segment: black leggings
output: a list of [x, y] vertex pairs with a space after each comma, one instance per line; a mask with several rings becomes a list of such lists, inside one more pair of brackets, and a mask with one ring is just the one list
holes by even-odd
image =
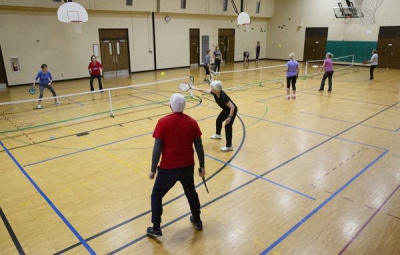
[[321, 83], [320, 90], [324, 90], [325, 81], [328, 77], [328, 82], [329, 86], [328, 91], [331, 91], [332, 89], [332, 78], [334, 71], [327, 71], [329, 72], [325, 72], [322, 79]]
[[287, 77], [287, 89], [290, 89], [290, 82], [292, 85], [292, 90], [295, 91], [296, 91], [296, 86], [297, 76], [290, 76], [292, 77]]
[[210, 75], [210, 69], [208, 65], [203, 65], [205, 69], [206, 73], [206, 75]]
[[103, 90], [101, 78], [101, 75], [91, 75], [90, 82], [90, 87], [91, 91], [94, 91], [93, 82], [93, 81], [96, 77], [98, 80], [99, 86], [99, 90]]
[[215, 72], [220, 72], [220, 69], [221, 59], [215, 58]]
[[[235, 107], [235, 110], [233, 115], [231, 119], [229, 124], [225, 124], [225, 129], [226, 143], [226, 147], [231, 147], [232, 145], [232, 128], [235, 118], [237, 114], [237, 107]], [[224, 122], [229, 116], [229, 112], [227, 112], [224, 110], [222, 110], [216, 120], [216, 134], [220, 135], [221, 133], [223, 120]]]
[[371, 65], [370, 68], [370, 79], [373, 79], [374, 77], [373, 73], [375, 68], [378, 66], [376, 65]]

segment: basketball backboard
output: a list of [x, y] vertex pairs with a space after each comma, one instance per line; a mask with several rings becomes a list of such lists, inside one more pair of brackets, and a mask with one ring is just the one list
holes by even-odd
[[333, 7], [333, 10], [336, 18], [360, 18], [364, 17], [364, 15], [361, 10], [361, 7], [357, 7], [351, 6], [353, 7]]

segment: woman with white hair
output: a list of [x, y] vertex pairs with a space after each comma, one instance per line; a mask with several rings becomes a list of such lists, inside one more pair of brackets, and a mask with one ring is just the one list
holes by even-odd
[[319, 91], [323, 91], [324, 89], [325, 81], [328, 77], [328, 83], [329, 85], [328, 92], [331, 92], [332, 90], [332, 77], [334, 72], [332, 59], [333, 55], [334, 54], [328, 53], [326, 54], [326, 58], [324, 61], [323, 65], [321, 69], [318, 73], [319, 75], [324, 69], [324, 74], [322, 79]]
[[293, 93], [291, 97], [292, 99], [296, 99], [296, 82], [299, 72], [299, 63], [293, 58], [295, 57], [294, 53], [290, 53], [289, 56], [289, 60], [286, 65], [286, 69], [285, 69], [287, 76], [287, 94], [285, 98], [289, 100], [290, 98], [290, 84], [292, 84], [292, 91]]
[[198, 88], [192, 87], [192, 89], [205, 93], [209, 93], [213, 95], [216, 103], [222, 108], [222, 110], [216, 120], [216, 133], [210, 138], [215, 139], [222, 139], [221, 133], [222, 127], [222, 123], [225, 121], [226, 146], [221, 148], [221, 151], [225, 152], [233, 150], [232, 143], [232, 126], [236, 117], [238, 109], [237, 107], [227, 94], [222, 90], [222, 85], [221, 81], [215, 80], [210, 83], [211, 88], [207, 90]]
[[[197, 122], [193, 118], [183, 113], [186, 101], [183, 95], [176, 93], [171, 96], [170, 101], [170, 106], [172, 113], [160, 119], [155, 128], [153, 135], [155, 142], [153, 150], [151, 170], [148, 177], [153, 180], [158, 169], [158, 171], [151, 195], [152, 220], [153, 226], [147, 228], [147, 235], [154, 237], [162, 236], [162, 232], [160, 227], [163, 210], [162, 205], [162, 199], [169, 190], [174, 186], [177, 181], [181, 183], [190, 206], [191, 213], [190, 220], [196, 230], [202, 230], [203, 226], [200, 216], [200, 201], [194, 185], [194, 164], [195, 166], [193, 144], [194, 144], [199, 161], [200, 168], [199, 177], [205, 177], [204, 154], [201, 136], [202, 134]], [[161, 156], [161, 161], [159, 167], [158, 164]]]

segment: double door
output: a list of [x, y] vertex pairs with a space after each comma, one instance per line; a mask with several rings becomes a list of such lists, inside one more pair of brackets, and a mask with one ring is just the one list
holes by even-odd
[[306, 28], [305, 42], [304, 47], [304, 58], [303, 56], [304, 61], [315, 60], [320, 60], [325, 58], [327, 41], [328, 29], [327, 27], [321, 27], [319, 28]]
[[218, 45], [220, 50], [222, 54], [222, 58], [226, 63], [233, 62], [234, 62], [235, 39], [235, 30], [233, 29], [219, 29], [218, 34]]
[[99, 31], [101, 56], [101, 60], [103, 67], [103, 72], [105, 76], [112, 75], [129, 74], [129, 52], [128, 29], [100, 29]]
[[378, 40], [378, 44], [377, 48], [379, 57], [378, 62], [378, 67], [393, 68], [400, 69], [400, 26], [390, 26], [386, 27], [380, 27], [379, 35]]

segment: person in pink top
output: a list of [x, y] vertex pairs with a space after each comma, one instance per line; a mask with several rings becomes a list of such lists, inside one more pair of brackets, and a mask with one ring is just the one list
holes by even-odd
[[331, 53], [327, 53], [326, 55], [326, 59], [324, 61], [323, 65], [321, 69], [318, 73], [319, 75], [324, 69], [324, 74], [322, 79], [319, 91], [323, 91], [324, 89], [325, 81], [328, 77], [328, 83], [329, 85], [328, 92], [331, 92], [332, 90], [332, 77], [334, 72], [332, 59], [333, 55]]
[[98, 80], [99, 86], [99, 90], [103, 90], [101, 78], [102, 72], [102, 67], [101, 63], [97, 61], [95, 56], [93, 54], [91, 57], [91, 61], [89, 64], [88, 69], [91, 76], [90, 81], [90, 90], [94, 92], [93, 81], [96, 77]]

